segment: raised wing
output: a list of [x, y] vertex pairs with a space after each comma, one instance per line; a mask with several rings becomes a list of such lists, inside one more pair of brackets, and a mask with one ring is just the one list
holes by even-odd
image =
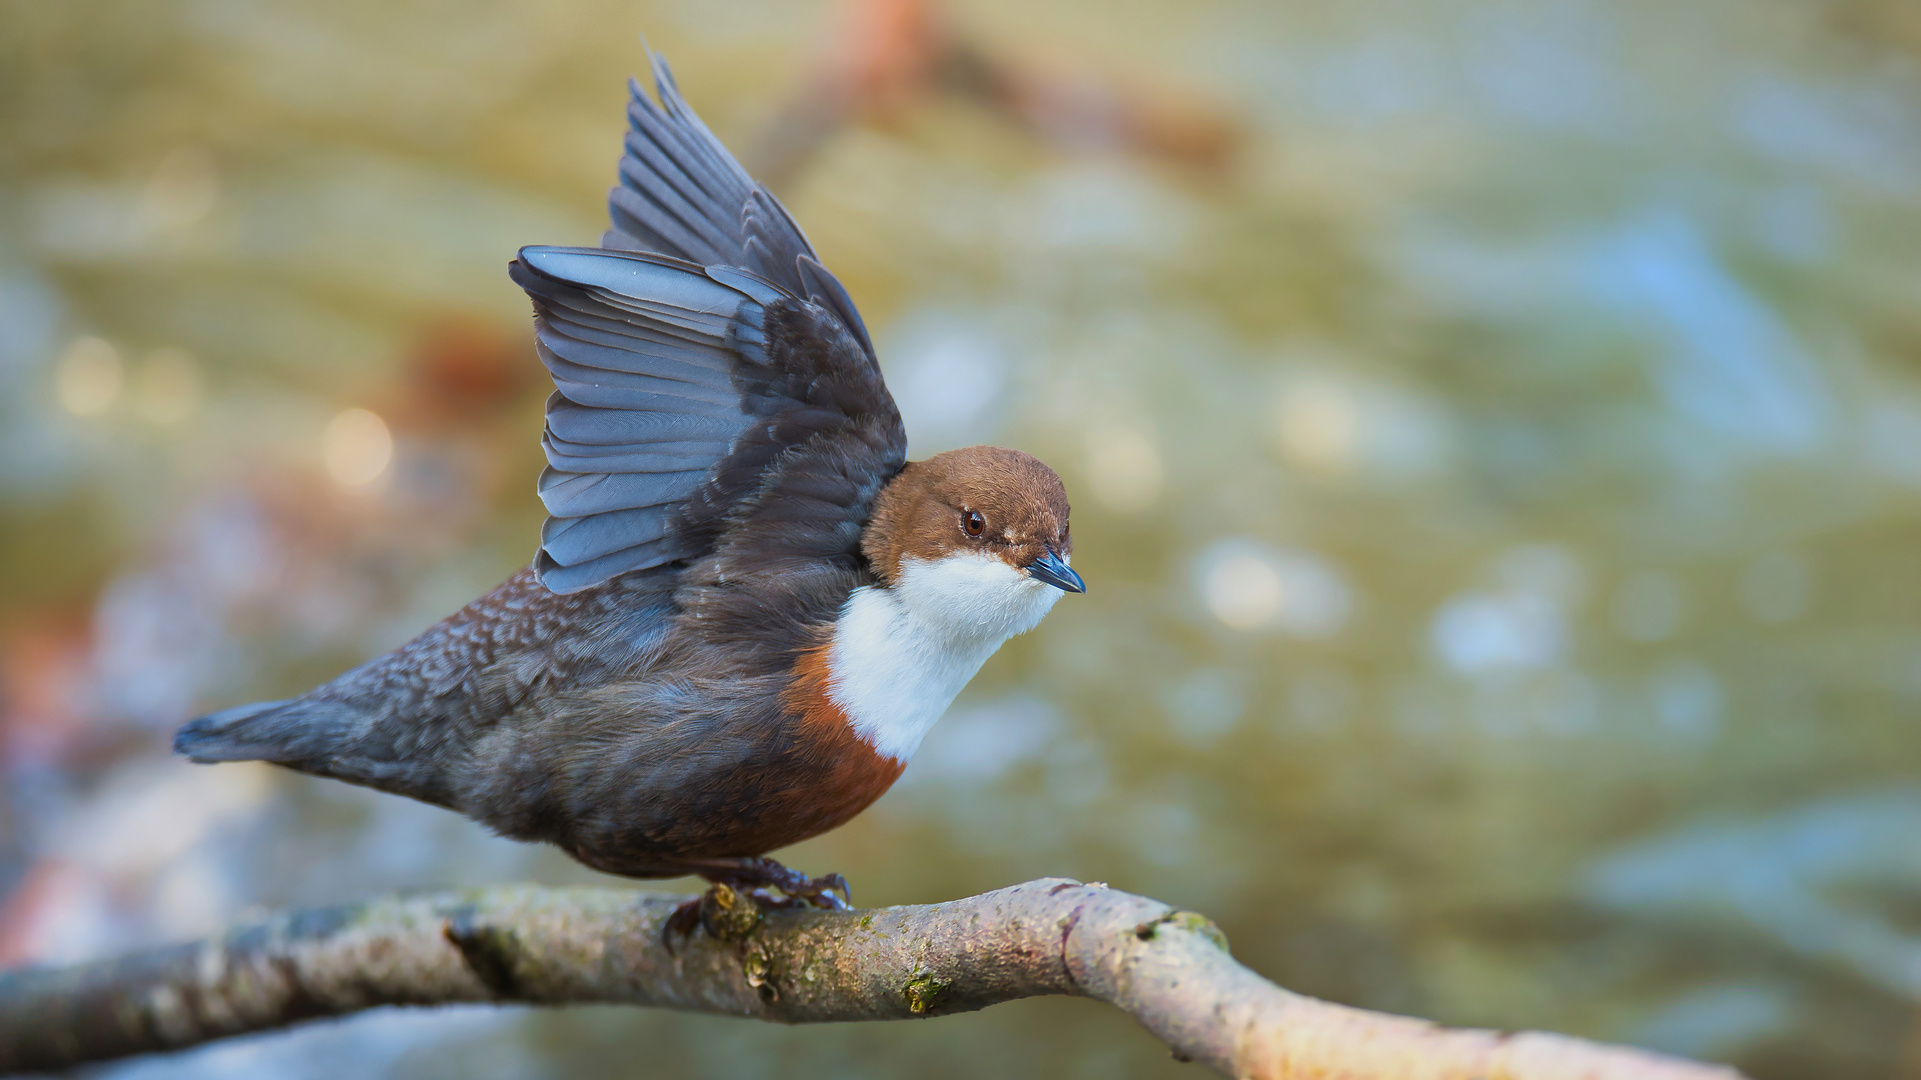
[[[523, 249], [509, 273], [535, 299], [538, 354], [555, 379], [543, 442], [548, 462], [538, 489], [550, 513], [534, 568], [544, 586], [562, 594], [592, 587], [617, 575], [699, 555], [712, 547], [734, 505], [762, 488], [769, 466], [824, 434], [857, 422], [880, 438], [875, 466], [890, 475], [905, 459], [905, 437], [857, 311], [780, 203], [753, 181], [683, 101], [663, 60], [653, 57], [659, 105], [634, 84], [620, 183], [609, 196], [613, 226], [600, 249], [533, 247]], [[864, 518], [864, 507], [847, 506], [845, 517]]]
[[702, 265], [725, 265], [749, 270], [791, 294], [827, 308], [848, 328], [870, 359], [875, 354], [862, 319], [841, 284], [826, 270], [797, 224], [773, 195], [752, 179], [684, 101], [664, 57], [649, 54], [660, 104], [650, 99], [637, 80], [630, 80], [629, 130], [619, 171], [620, 183], [608, 194], [612, 228], [602, 237], [603, 248], [659, 252]]
[[874, 363], [836, 315], [737, 268], [700, 266], [664, 256], [598, 249], [529, 247], [510, 268], [511, 275], [535, 300], [538, 352], [558, 387], [548, 402], [540, 496], [550, 512], [534, 568], [542, 583], [557, 593], [574, 593], [620, 574], [698, 555], [711, 547], [735, 504], [759, 490], [771, 465], [823, 434], [856, 424], [885, 431], [879, 469], [890, 475], [905, 459], [905, 440], [897, 410]]

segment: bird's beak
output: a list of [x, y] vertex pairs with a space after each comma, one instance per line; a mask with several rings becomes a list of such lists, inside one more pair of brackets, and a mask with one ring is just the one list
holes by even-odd
[[1049, 548], [1044, 554], [1026, 566], [1028, 576], [1071, 593], [1085, 593], [1086, 587], [1080, 576], [1056, 553]]

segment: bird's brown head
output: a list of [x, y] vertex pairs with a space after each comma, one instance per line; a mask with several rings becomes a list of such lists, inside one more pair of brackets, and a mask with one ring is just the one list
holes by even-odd
[[997, 562], [1015, 571], [1023, 583], [1046, 584], [1049, 604], [1063, 591], [1084, 592], [1086, 587], [1067, 563], [1072, 549], [1068, 500], [1061, 480], [1052, 469], [1030, 454], [999, 447], [978, 446], [949, 451], [906, 466], [881, 493], [863, 537], [863, 549], [877, 577], [888, 587], [898, 587], [907, 571], [936, 564], [956, 565]]

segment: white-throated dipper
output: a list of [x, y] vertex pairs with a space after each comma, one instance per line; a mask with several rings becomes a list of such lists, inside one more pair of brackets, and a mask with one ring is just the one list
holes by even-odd
[[524, 247], [509, 272], [534, 300], [537, 353], [557, 385], [547, 404], [540, 495], [549, 513], [534, 564], [410, 642], [295, 699], [235, 707], [187, 723], [173, 746], [196, 762], [261, 760], [454, 808], [510, 838], [551, 842], [599, 871], [640, 878], [693, 874], [745, 890], [778, 888], [788, 901], [834, 904], [839, 875], [808, 879], [764, 854], [843, 824], [884, 793], [960, 690], [1005, 639], [1034, 627], [1065, 591], [1085, 591], [1070, 563], [1069, 503], [1057, 474], [1031, 455], [977, 446], [907, 463], [905, 432], [858, 311], [777, 199], [753, 181], [683, 101], [663, 60], [652, 58], [658, 105], [634, 82], [624, 156], [609, 200], [612, 223], [599, 248]]

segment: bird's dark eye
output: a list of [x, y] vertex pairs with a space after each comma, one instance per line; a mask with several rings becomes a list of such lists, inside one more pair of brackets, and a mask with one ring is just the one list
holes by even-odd
[[979, 537], [983, 534], [985, 527], [985, 518], [977, 511], [967, 510], [962, 512], [962, 526], [965, 533], [971, 537]]

